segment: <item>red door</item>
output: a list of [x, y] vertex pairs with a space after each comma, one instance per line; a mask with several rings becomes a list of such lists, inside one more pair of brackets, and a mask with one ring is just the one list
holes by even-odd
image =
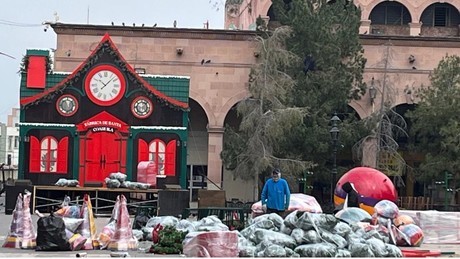
[[84, 155], [85, 156], [84, 163], [84, 182], [104, 182], [104, 180], [110, 173], [119, 172], [125, 173], [125, 163], [123, 155], [124, 154], [123, 149], [125, 148], [126, 140], [117, 132], [112, 133], [110, 132], [93, 132], [89, 131], [86, 136], [84, 147], [85, 150]]

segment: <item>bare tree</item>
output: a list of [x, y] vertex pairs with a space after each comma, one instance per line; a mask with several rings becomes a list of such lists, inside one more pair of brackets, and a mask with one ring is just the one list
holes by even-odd
[[[397, 113], [393, 108], [395, 100], [396, 92], [389, 81], [387, 72], [391, 67], [391, 62], [393, 58], [393, 54], [391, 51], [391, 42], [388, 42], [384, 45], [385, 51], [381, 61], [375, 66], [383, 68], [383, 74], [381, 79], [372, 78], [371, 84], [377, 84], [376, 89], [380, 89], [380, 106], [378, 110], [374, 111], [374, 106], [372, 115], [366, 119], [366, 123], [371, 130], [371, 134], [364, 137], [353, 146], [353, 154], [356, 159], [361, 160], [362, 164], [374, 167], [383, 172], [397, 176], [402, 176], [407, 165], [405, 161], [398, 151], [399, 147], [397, 140], [399, 136], [408, 136], [407, 129], [407, 124], [403, 116]], [[369, 159], [364, 160], [364, 153]]]
[[301, 125], [307, 113], [306, 108], [287, 106], [289, 93], [295, 85], [295, 81], [283, 70], [294, 62], [301, 62], [297, 56], [286, 50], [285, 45], [285, 40], [292, 32], [289, 27], [278, 27], [267, 39], [259, 35], [256, 39], [261, 62], [255, 65], [251, 72], [249, 82], [249, 91], [252, 96], [238, 104], [237, 110], [242, 119], [239, 129], [233, 130], [226, 127], [222, 157], [226, 168], [234, 170], [235, 176], [245, 179], [253, 179], [258, 183], [259, 175], [274, 167], [281, 167], [286, 178], [293, 177], [289, 172], [299, 172], [304, 171], [312, 166], [311, 162], [302, 160], [301, 154], [296, 155], [283, 152], [282, 142], [284, 137], [289, 135], [290, 128]]

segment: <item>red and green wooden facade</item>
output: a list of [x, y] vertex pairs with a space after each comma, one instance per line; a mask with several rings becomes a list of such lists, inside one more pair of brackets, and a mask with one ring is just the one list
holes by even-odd
[[122, 56], [107, 33], [97, 47], [85, 61], [71, 73], [55, 73], [50, 70], [48, 52], [43, 50], [28, 50], [24, 59], [21, 74], [20, 99], [21, 108], [20, 121], [20, 133], [19, 178], [29, 179], [36, 185], [53, 185], [59, 178], [78, 179], [82, 186], [90, 182], [102, 182], [111, 172], [121, 172], [126, 174], [131, 181], [136, 181], [138, 163], [142, 161], [151, 161], [157, 164], [158, 174], [165, 175], [165, 183], [185, 185], [186, 173], [186, 153], [188, 114], [189, 78], [181, 76], [160, 76], [138, 75]]

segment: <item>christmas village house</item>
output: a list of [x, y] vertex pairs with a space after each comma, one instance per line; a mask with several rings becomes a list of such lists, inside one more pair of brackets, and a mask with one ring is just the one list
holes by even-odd
[[116, 47], [107, 33], [88, 58], [76, 69], [71, 73], [56, 73], [51, 70], [51, 63], [48, 50], [28, 50], [24, 58], [21, 70], [20, 102], [21, 106], [20, 127], [19, 179], [28, 179], [35, 185], [54, 185], [59, 178], [77, 179], [81, 186], [102, 183], [110, 173], [119, 172], [126, 174], [129, 181], [137, 181], [137, 167], [141, 161], [152, 161], [160, 184], [179, 184], [185, 188], [186, 176], [186, 155], [189, 85], [189, 76], [158, 76], [140, 75], [126, 61]]

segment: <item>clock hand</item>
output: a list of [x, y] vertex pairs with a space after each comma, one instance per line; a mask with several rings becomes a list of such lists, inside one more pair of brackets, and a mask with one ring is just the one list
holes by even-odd
[[104, 84], [103, 82], [101, 82], [105, 85], [101, 87], [101, 90], [105, 88], [113, 79], [114, 78], [110, 79], [107, 83]]
[[101, 91], [110, 81], [106, 83], [105, 84], [102, 80], [98, 79], [94, 79], [103, 84], [103, 87], [101, 87]]

